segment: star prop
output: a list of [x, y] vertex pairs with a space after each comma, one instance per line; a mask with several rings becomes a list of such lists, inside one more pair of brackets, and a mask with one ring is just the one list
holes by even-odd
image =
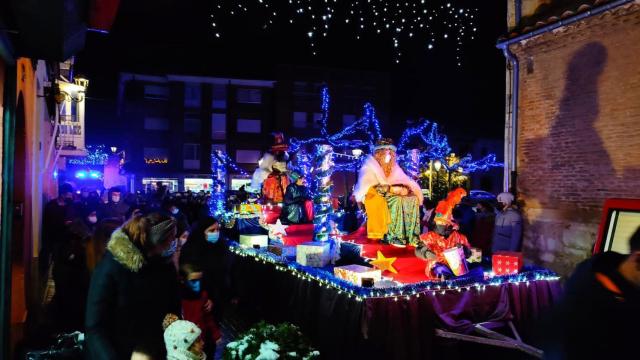
[[279, 235], [281, 236], [285, 236], [287, 235], [286, 231], [287, 225], [283, 225], [280, 220], [279, 218], [276, 223], [277, 224], [270, 225], [270, 232], [277, 236]]
[[377, 258], [373, 260], [370, 261], [370, 265], [371, 264], [379, 269], [383, 271], [389, 271], [395, 274], [398, 274], [397, 270], [393, 267], [393, 263], [395, 262], [397, 258], [395, 257], [386, 258], [378, 249], [377, 254]]

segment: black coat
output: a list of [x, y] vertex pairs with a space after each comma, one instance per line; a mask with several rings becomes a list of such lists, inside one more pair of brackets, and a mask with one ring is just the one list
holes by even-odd
[[310, 199], [310, 195], [307, 187], [293, 183], [287, 186], [284, 198], [284, 203], [280, 217], [281, 222], [285, 224], [298, 224], [310, 221], [307, 217], [305, 206], [305, 201]]
[[607, 252], [595, 256], [578, 265], [574, 273], [566, 283], [564, 297], [543, 329], [545, 359], [609, 359], [628, 358], [637, 352], [638, 325], [640, 321], [640, 290], [621, 276], [617, 268], [625, 259], [625, 255], [612, 252]]
[[147, 258], [131, 243], [126, 235], [117, 229], [112, 236], [103, 259], [96, 268], [92, 277], [87, 303], [86, 330], [88, 357], [92, 359], [129, 359], [135, 346], [146, 346], [160, 351], [164, 350], [162, 322], [167, 313], [180, 314], [180, 304], [178, 290], [177, 274], [173, 265], [161, 258]]
[[216, 243], [210, 243], [205, 239], [204, 230], [214, 223], [210, 218], [206, 218], [196, 224], [187, 241], [181, 250], [179, 262], [181, 266], [188, 263], [198, 266], [203, 271], [203, 287], [208, 293], [211, 299], [214, 303], [214, 315], [219, 319], [226, 303], [231, 297], [230, 271], [232, 264], [232, 259], [224, 231], [222, 231], [220, 238]]

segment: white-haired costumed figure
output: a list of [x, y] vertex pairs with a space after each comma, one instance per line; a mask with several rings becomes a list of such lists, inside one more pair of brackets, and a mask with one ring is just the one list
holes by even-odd
[[355, 187], [354, 194], [357, 201], [364, 203], [367, 216], [367, 231], [369, 239], [383, 239], [391, 244], [400, 246], [417, 243], [420, 233], [420, 207], [423, 200], [423, 196], [420, 186], [401, 169], [396, 160], [396, 148], [390, 139], [380, 139], [376, 144], [373, 155], [369, 155], [365, 160], [358, 174], [358, 181]]

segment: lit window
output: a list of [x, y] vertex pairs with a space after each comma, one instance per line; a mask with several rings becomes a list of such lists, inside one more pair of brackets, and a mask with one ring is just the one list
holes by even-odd
[[145, 130], [169, 130], [169, 121], [167, 118], [151, 117], [145, 117], [144, 122], [144, 126]]
[[322, 117], [322, 113], [313, 113], [313, 127], [316, 128], [320, 128], [321, 126]]
[[183, 155], [184, 165], [183, 163], [185, 169], [200, 169], [200, 145], [192, 143], [185, 143], [183, 149]]
[[167, 100], [169, 96], [169, 88], [165, 85], [144, 85], [144, 98], [148, 99], [163, 100]]
[[220, 140], [226, 138], [226, 114], [213, 113], [212, 116], [212, 139]]
[[262, 93], [261, 89], [251, 89], [241, 88], [237, 90], [237, 103], [243, 103], [258, 104], [262, 103]]
[[201, 87], [199, 83], [185, 83], [184, 102], [184, 107], [195, 108], [199, 108], [201, 105]]
[[190, 116], [191, 117], [186, 117], [184, 120], [184, 129], [185, 133], [193, 133], [198, 134], [201, 130], [201, 123], [200, 119], [196, 117]]
[[260, 151], [256, 150], [237, 150], [236, 153], [236, 163], [251, 164], [256, 164], [260, 158]]
[[226, 109], [227, 105], [227, 94], [226, 85], [220, 84], [214, 84], [212, 90], [212, 107], [215, 109]]
[[307, 113], [305, 112], [294, 112], [293, 115], [293, 124], [294, 128], [306, 128], [307, 126]]
[[253, 119], [238, 119], [237, 122], [237, 132], [242, 133], [260, 133], [261, 131], [261, 120]]

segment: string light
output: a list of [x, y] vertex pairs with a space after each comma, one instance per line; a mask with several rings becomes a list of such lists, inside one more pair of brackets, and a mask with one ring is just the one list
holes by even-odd
[[314, 235], [315, 241], [327, 241], [329, 232], [327, 225], [329, 218], [333, 211], [331, 201], [331, 197], [333, 185], [331, 179], [334, 170], [333, 153], [333, 147], [330, 145], [317, 145], [315, 158], [316, 166], [315, 186], [314, 205]]
[[358, 302], [367, 299], [393, 298], [395, 302], [400, 298], [408, 300], [421, 294], [444, 295], [450, 292], [458, 293], [465, 289], [472, 291], [483, 291], [487, 285], [492, 286], [498, 286], [509, 284], [518, 286], [535, 281], [557, 281], [561, 278], [555, 273], [549, 270], [534, 266], [526, 267], [519, 274], [503, 275], [490, 277], [480, 280], [470, 277], [447, 280], [439, 282], [433, 281], [427, 281], [373, 290], [356, 285], [334, 276], [332, 272], [319, 268], [308, 267], [269, 252], [265, 249], [242, 248], [237, 242], [231, 242], [228, 249], [236, 255], [243, 257], [250, 257], [262, 263], [274, 265], [277, 270], [290, 273], [294, 276], [307, 281], [315, 281], [321, 286], [335, 289], [339, 292], [354, 297]]
[[75, 165], [87, 166], [96, 165], [106, 165], [109, 156], [105, 149], [105, 145], [86, 145], [87, 155], [82, 157], [76, 158], [72, 158], [68, 159], [68, 164]]
[[304, 26], [305, 36], [313, 55], [317, 55], [318, 41], [326, 38], [333, 22], [339, 22], [350, 29], [357, 41], [366, 35], [391, 37], [394, 62], [399, 63], [402, 54], [401, 45], [405, 39], [411, 41], [415, 38], [419, 38], [427, 44], [426, 49], [432, 49], [438, 40], [455, 42], [457, 64], [461, 64], [462, 49], [465, 41], [473, 40], [476, 29], [474, 17], [478, 9], [453, 6], [449, 3], [445, 5], [435, 1], [408, 1], [392, 2], [388, 0], [354, 0], [341, 4], [336, 0], [315, 1], [311, 0], [293, 0], [277, 2], [278, 6], [282, 7], [281, 11], [272, 11], [276, 6], [275, 1], [231, 0], [223, 4], [219, 2], [212, 8], [210, 16], [211, 26], [217, 39], [221, 37], [220, 19], [251, 14], [259, 17], [263, 29], [268, 29], [279, 20], [286, 25], [298, 23]]

